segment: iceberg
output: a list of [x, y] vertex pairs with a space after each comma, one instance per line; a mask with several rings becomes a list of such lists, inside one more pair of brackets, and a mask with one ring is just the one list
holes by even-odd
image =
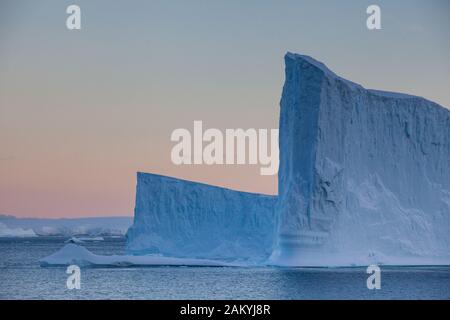
[[256, 259], [273, 265], [292, 266], [346, 266], [379, 263], [399, 265], [406, 264], [450, 264], [450, 111], [437, 104], [417, 96], [368, 89], [338, 76], [321, 63], [307, 56], [287, 52], [285, 59], [285, 82], [282, 95], [279, 131], [280, 164], [279, 171], [279, 193], [277, 198], [263, 195], [253, 195], [161, 176], [138, 173], [135, 220], [127, 235], [128, 252], [135, 254], [158, 253], [170, 256], [222, 259]]
[[303, 266], [362, 266], [375, 263], [389, 265], [450, 265], [450, 111], [442, 106], [417, 96], [368, 89], [338, 76], [321, 63], [307, 56], [287, 52], [285, 59], [285, 82], [282, 93], [279, 132], [280, 158], [278, 176], [279, 196], [248, 193], [154, 174], [138, 173], [134, 222], [127, 232], [126, 256], [97, 256], [74, 244], [69, 244], [60, 252], [41, 261], [44, 266], [70, 262], [73, 256], [82, 262], [95, 265], [135, 265], [182, 264]]
[[276, 248], [271, 258], [272, 263], [279, 265], [340, 265], [365, 264], [373, 262], [389, 264], [450, 264], [450, 111], [437, 104], [420, 97], [403, 94], [371, 90], [337, 76], [323, 64], [307, 56], [289, 53], [285, 56], [286, 76], [281, 102], [280, 127], [280, 140], [279, 197], [277, 205], [278, 231]]
[[149, 254], [161, 254], [169, 256], [210, 259], [253, 261], [264, 260], [273, 251], [273, 240], [275, 236], [275, 225], [274, 208], [276, 201], [276, 196], [263, 195], [237, 191], [205, 184], [152, 174], [144, 173], [138, 173], [134, 222], [127, 233], [127, 242], [126, 249], [127, 253], [136, 255]]
[[11, 228], [6, 225], [5, 224], [0, 222], [0, 237], [11, 238], [20, 238], [35, 237], [37, 236], [32, 229], [15, 228]]
[[91, 237], [106, 236], [124, 236], [132, 222], [132, 217], [99, 217], [77, 218], [50, 219], [28, 218], [17, 218], [12, 216], [0, 215], [0, 224], [4, 224], [5, 228], [30, 230], [37, 236], [64, 236], [68, 237], [77, 236], [87, 236]]
[[91, 252], [85, 248], [76, 244], [69, 243], [55, 253], [38, 261], [41, 267], [52, 267], [73, 265], [77, 265], [81, 267], [134, 267], [157, 266], [184, 266], [219, 267], [233, 267], [240, 265], [213, 260], [201, 259], [167, 257], [155, 255], [144, 255], [140, 256], [130, 255], [98, 255]]

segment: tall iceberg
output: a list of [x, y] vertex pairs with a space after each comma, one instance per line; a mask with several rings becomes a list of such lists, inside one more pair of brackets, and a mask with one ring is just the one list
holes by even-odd
[[321, 63], [307, 56], [289, 53], [285, 55], [286, 77], [281, 102], [279, 141], [280, 150], [279, 189], [278, 197], [240, 192], [178, 179], [143, 173], [138, 174], [134, 224], [127, 233], [127, 252], [133, 254], [157, 253], [168, 256], [209, 259], [258, 261], [277, 265], [302, 266], [363, 265], [370, 263], [401, 264], [450, 264], [450, 112], [437, 104], [416, 96], [366, 89], [336, 75]]
[[324, 65], [310, 57], [289, 53], [285, 56], [286, 78], [281, 101], [279, 191], [277, 210], [279, 225], [276, 250], [271, 258], [272, 263], [286, 265], [335, 265], [364, 264], [372, 261], [393, 264], [429, 264], [450, 263], [450, 111], [421, 97], [367, 89], [337, 76]]

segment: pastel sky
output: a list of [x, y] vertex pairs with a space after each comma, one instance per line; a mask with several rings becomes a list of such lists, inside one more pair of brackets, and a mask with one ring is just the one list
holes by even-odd
[[[109, 1], [95, 0], [50, 1], [0, 0], [0, 214], [33, 217], [56, 217], [133, 215], [137, 171], [151, 172], [243, 190], [273, 194], [277, 192], [277, 176], [260, 176], [258, 166], [174, 166], [170, 159], [171, 148], [170, 133], [177, 128], [192, 128], [194, 120], [201, 120], [207, 128], [277, 128], [280, 96], [284, 78], [283, 57], [286, 51], [308, 54], [325, 63], [338, 74], [367, 87], [419, 95], [450, 107], [450, 22], [450, 2], [446, 0], [424, 1], [374, 1], [226, 0], [219, 1], [193, 0]], [[82, 31], [70, 31], [65, 27], [66, 7], [71, 4], [80, 5], [82, 12]], [[370, 31], [366, 28], [366, 7], [371, 4], [379, 4], [382, 11], [382, 30]]]

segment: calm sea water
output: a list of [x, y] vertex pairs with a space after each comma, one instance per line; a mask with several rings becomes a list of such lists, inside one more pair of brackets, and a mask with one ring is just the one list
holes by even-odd
[[[14, 239], [0, 239], [0, 299], [450, 299], [450, 267], [382, 268], [381, 290], [368, 290], [366, 286], [367, 275], [364, 268], [234, 268], [212, 267], [160, 267], [138, 268], [81, 268], [81, 290], [67, 290], [66, 285], [67, 276], [65, 268], [41, 268], [37, 260], [53, 253], [63, 246], [65, 238], [54, 238]], [[86, 248], [97, 254], [123, 254], [125, 242], [124, 238], [106, 238], [105, 241], [85, 243]]]

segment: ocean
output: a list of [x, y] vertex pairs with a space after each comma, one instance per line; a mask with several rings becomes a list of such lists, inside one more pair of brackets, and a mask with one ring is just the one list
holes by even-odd
[[[68, 276], [64, 267], [40, 267], [38, 260], [55, 252], [62, 247], [67, 238], [59, 237], [18, 238], [0, 238], [0, 299], [225, 299], [353, 299], [450, 299], [450, 267], [381, 267], [381, 289], [368, 290], [366, 282], [369, 276], [364, 268], [287, 268], [265, 267], [252, 268], [222, 267], [126, 267], [96, 268], [82, 267], [80, 276], [81, 288], [69, 290], [66, 284]], [[124, 254], [125, 238], [106, 237], [103, 241], [87, 242], [83, 245], [95, 254]]]

